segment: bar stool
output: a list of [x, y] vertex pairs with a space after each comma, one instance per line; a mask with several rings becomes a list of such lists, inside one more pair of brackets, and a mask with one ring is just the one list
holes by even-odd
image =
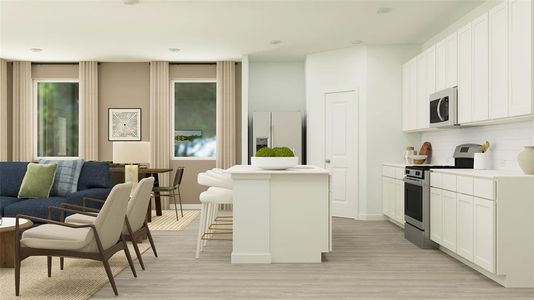
[[198, 259], [201, 251], [203, 250], [203, 241], [212, 240], [231, 240], [231, 238], [218, 237], [216, 236], [232, 234], [232, 231], [225, 231], [209, 230], [210, 226], [215, 218], [217, 206], [221, 204], [233, 204], [233, 192], [228, 189], [216, 187], [210, 187], [208, 190], [200, 194], [200, 201], [202, 205], [201, 212], [198, 236], [197, 241], [196, 258]]

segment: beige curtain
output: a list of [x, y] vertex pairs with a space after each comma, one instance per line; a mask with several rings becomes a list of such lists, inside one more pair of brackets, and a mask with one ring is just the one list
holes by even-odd
[[86, 160], [98, 160], [98, 63], [93, 61], [83, 61], [79, 63], [79, 89], [80, 101], [80, 146], [79, 153], [80, 157]]
[[[170, 164], [171, 144], [171, 110], [169, 64], [168, 62], [157, 61], [150, 63], [150, 131], [151, 153], [151, 167], [156, 168], [169, 168]], [[159, 175], [160, 186], [169, 186], [169, 173]], [[169, 206], [164, 201], [163, 207]]]
[[8, 136], [7, 125], [8, 127], [7, 119], [8, 115], [7, 110], [8, 109], [7, 104], [7, 63], [4, 59], [0, 59], [0, 161], [8, 161]]
[[216, 130], [217, 139], [216, 146], [216, 151], [217, 155], [216, 166], [224, 169], [228, 168], [236, 164], [236, 121], [235, 108], [236, 104], [235, 81], [235, 62], [231, 61], [222, 61], [217, 63], [217, 108], [216, 119], [217, 117]]
[[31, 67], [31, 62], [25, 61], [17, 61], [13, 63], [13, 154], [13, 161], [32, 161], [34, 157], [35, 144], [34, 139], [34, 126], [35, 122], [34, 117], [34, 112], [35, 106], [33, 105]]

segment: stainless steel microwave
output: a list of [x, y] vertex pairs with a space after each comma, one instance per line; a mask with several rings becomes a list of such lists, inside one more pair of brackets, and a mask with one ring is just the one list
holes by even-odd
[[457, 87], [453, 87], [435, 93], [430, 95], [429, 108], [429, 115], [430, 127], [450, 127], [458, 125], [457, 118]]

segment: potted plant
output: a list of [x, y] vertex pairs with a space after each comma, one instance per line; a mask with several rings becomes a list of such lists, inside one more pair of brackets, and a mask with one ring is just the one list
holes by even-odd
[[262, 169], [269, 170], [282, 170], [297, 166], [298, 164], [298, 157], [295, 157], [293, 151], [287, 147], [277, 147], [271, 148], [265, 147], [260, 149], [256, 152], [255, 156], [251, 158], [251, 162], [252, 166], [258, 167]]

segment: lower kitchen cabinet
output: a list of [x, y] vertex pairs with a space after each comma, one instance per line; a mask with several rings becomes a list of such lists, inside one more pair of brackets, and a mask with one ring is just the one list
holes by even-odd
[[404, 207], [404, 181], [402, 180], [404, 176], [404, 167], [383, 166], [382, 187], [382, 200], [383, 214], [389, 218], [389, 220], [394, 220], [396, 225], [404, 226], [404, 214], [405, 216]]
[[456, 253], [462, 257], [472, 262], [474, 261], [474, 197], [469, 195], [461, 194], [457, 194], [457, 249]]
[[404, 205], [405, 201], [404, 196], [405, 196], [404, 189], [404, 182], [401, 180], [395, 180], [395, 220], [396, 220], [401, 223], [404, 224], [404, 214], [405, 216]]
[[443, 190], [442, 193], [441, 198], [443, 210], [442, 241], [442, 245], [452, 251], [456, 252], [457, 244], [457, 196], [455, 192], [447, 191]]
[[430, 234], [431, 240], [439, 244], [443, 243], [442, 242], [443, 232], [443, 210], [442, 191], [441, 189], [431, 188], [430, 195]]
[[475, 197], [474, 200], [474, 263], [492, 273], [495, 271], [495, 228], [494, 201]]

